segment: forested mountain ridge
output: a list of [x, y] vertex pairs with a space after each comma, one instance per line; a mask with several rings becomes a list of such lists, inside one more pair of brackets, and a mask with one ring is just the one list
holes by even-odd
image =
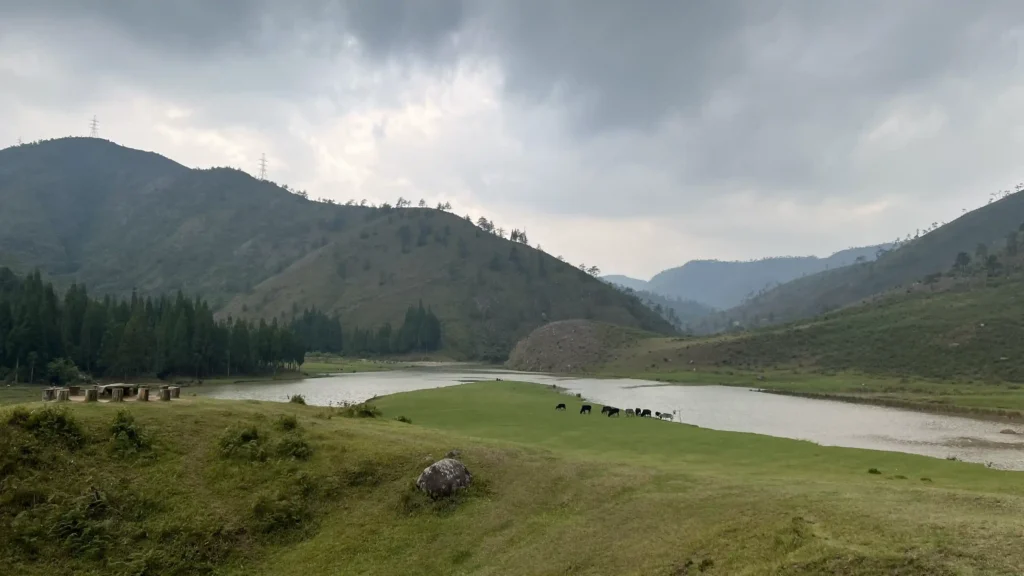
[[234, 169], [192, 170], [155, 154], [128, 149], [102, 139], [67, 138], [0, 149], [0, 261], [25, 274], [37, 267], [61, 286], [84, 282], [97, 294], [156, 296], [180, 290], [205, 297], [222, 316], [289, 319], [311, 306], [340, 315], [343, 325], [376, 329], [386, 323], [399, 326], [408, 307], [421, 300], [429, 305], [444, 325], [444, 346], [458, 356], [502, 358], [519, 338], [548, 320], [584, 317], [667, 333], [673, 328], [639, 301], [522, 242], [515, 242], [441, 209], [344, 206], [314, 201]]

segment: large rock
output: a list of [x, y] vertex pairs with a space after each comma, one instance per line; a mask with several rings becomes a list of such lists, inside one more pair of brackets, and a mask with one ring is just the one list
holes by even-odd
[[450, 496], [458, 490], [469, 487], [472, 481], [472, 475], [461, 462], [452, 458], [444, 458], [427, 467], [421, 474], [415, 483], [417, 487], [432, 498], [436, 499]]

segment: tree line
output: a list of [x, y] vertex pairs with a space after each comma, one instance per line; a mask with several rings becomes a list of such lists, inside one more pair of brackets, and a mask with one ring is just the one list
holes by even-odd
[[24, 382], [64, 379], [70, 364], [87, 375], [125, 379], [150, 374], [161, 376], [178, 375], [200, 378], [212, 376], [275, 371], [283, 367], [296, 367], [302, 364], [305, 350], [293, 330], [274, 321], [216, 320], [208, 303], [199, 298], [189, 298], [180, 293], [173, 297], [116, 299], [109, 296], [99, 299], [89, 297], [86, 286], [73, 284], [61, 298], [52, 284], [43, 281], [38, 270], [22, 280], [4, 267], [0, 272], [0, 378]]
[[[216, 320], [211, 306], [200, 298], [188, 298], [180, 292], [173, 297], [143, 298], [134, 294], [128, 299], [90, 297], [85, 286], [73, 284], [61, 298], [52, 283], [44, 282], [38, 270], [21, 279], [8, 268], [0, 268], [0, 380], [19, 382], [62, 381], [92, 377], [127, 379], [151, 374], [163, 378], [174, 375], [198, 378], [275, 372], [280, 369], [296, 369], [303, 363], [306, 351], [370, 353], [395, 353], [437, 350], [441, 344], [441, 324], [434, 313], [420, 306], [409, 308], [402, 326], [392, 333], [389, 324], [376, 330], [373, 344], [365, 343], [365, 331], [355, 328], [345, 336], [339, 318], [311, 308], [286, 323], [232, 319]], [[379, 334], [387, 334], [386, 346]]]
[[376, 328], [355, 326], [346, 332], [337, 316], [329, 316], [318, 310], [307, 310], [293, 320], [292, 326], [307, 351], [355, 356], [399, 354], [436, 351], [442, 347], [442, 325], [435, 313], [420, 302], [418, 306], [409, 306], [402, 323], [396, 330], [389, 322]]

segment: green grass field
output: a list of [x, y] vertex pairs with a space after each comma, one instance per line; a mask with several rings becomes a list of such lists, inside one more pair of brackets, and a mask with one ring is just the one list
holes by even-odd
[[[107, 404], [70, 406], [71, 425], [58, 417], [11, 417], [11, 407], [0, 413], [0, 469], [4, 473], [0, 505], [0, 574], [96, 574], [381, 575], [543, 575], [554, 574], [671, 576], [700, 574], [875, 575], [1016, 574], [1024, 559], [1018, 536], [1024, 528], [1024, 487], [1019, 474], [910, 455], [815, 446], [811, 443], [708, 430], [660, 421], [577, 415], [578, 401], [539, 385], [489, 382], [380, 398], [380, 419], [342, 418], [338, 410], [299, 405], [195, 399], [128, 406], [135, 420], [112, 429], [118, 407]], [[475, 487], [451, 503], [433, 504], [409, 488], [423, 466], [456, 448], [475, 477]], [[567, 413], [552, 410], [559, 400], [570, 404]]]
[[402, 367], [402, 364], [377, 360], [348, 358], [337, 356], [308, 356], [301, 367], [301, 372], [308, 375], [336, 374], [350, 372], [373, 372], [397, 369]]

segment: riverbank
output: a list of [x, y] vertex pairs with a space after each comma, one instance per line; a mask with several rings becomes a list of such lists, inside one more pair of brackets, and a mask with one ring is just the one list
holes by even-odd
[[[865, 576], [888, 572], [908, 576], [1013, 573], [1024, 561], [1018, 535], [1024, 528], [1024, 488], [1018, 475], [981, 466], [895, 453], [824, 447], [807, 442], [704, 429], [648, 419], [578, 415], [579, 400], [539, 385], [490, 381], [379, 398], [380, 417], [356, 420], [333, 408], [289, 404], [191, 399], [190, 403], [130, 406], [131, 419], [116, 419], [116, 405], [68, 406], [71, 419], [0, 417], [0, 459], [8, 469], [12, 496], [0, 502], [0, 572], [28, 575], [209, 572], [242, 575], [318, 576], [332, 574], [500, 574], [512, 576], [564, 573], [591, 575], [767, 574]], [[434, 504], [410, 488], [424, 466], [454, 448], [473, 474], [475, 487], [454, 502]], [[47, 506], [32, 506], [34, 495], [46, 496]], [[15, 458], [29, 445], [35, 459]], [[66, 478], [92, 478], [89, 484], [66, 482]], [[569, 411], [554, 411], [557, 402], [570, 404]]]
[[734, 370], [722, 371], [644, 371], [629, 372], [605, 370], [595, 373], [593, 377], [610, 378], [633, 378], [653, 381], [665, 385], [710, 385], [737, 386], [802, 397], [900, 408], [925, 412], [1018, 422], [1024, 422], [1024, 388], [1015, 383], [988, 383], [964, 381], [942, 382], [901, 378], [887, 378], [854, 374], [822, 374], [810, 372], [780, 371], [747, 372]]

